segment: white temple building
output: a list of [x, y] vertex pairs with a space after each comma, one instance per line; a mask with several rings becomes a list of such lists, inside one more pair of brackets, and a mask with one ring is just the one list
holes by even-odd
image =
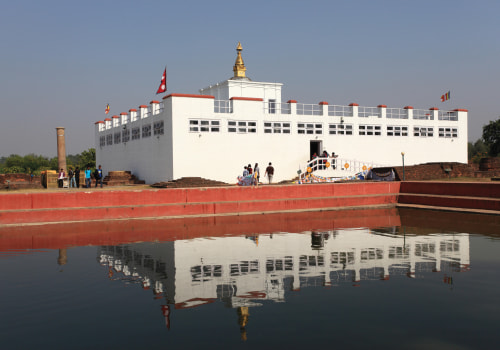
[[335, 105], [322, 101], [311, 104], [299, 103], [295, 100], [282, 101], [281, 83], [256, 82], [246, 77], [246, 69], [241, 55], [242, 47], [238, 44], [233, 77], [218, 84], [201, 89], [198, 94], [185, 94], [173, 93], [150, 103], [95, 123], [96, 162], [103, 165], [104, 171], [128, 170], [148, 184], [187, 177], [201, 177], [235, 184], [237, 176], [242, 174], [244, 165], [259, 163], [262, 182], [265, 168], [270, 161], [275, 169], [274, 182], [291, 179], [297, 176], [298, 170], [305, 171], [307, 162], [315, 152], [319, 155], [325, 150], [338, 154], [337, 166], [322, 171], [322, 176], [339, 177], [342, 170], [354, 171], [374, 165], [401, 166], [403, 151], [406, 165], [434, 162], [456, 162], [467, 163], [467, 110], [442, 111], [437, 108], [415, 109], [411, 106], [400, 108], [389, 108], [385, 105], [366, 107], [353, 103], [347, 106]]

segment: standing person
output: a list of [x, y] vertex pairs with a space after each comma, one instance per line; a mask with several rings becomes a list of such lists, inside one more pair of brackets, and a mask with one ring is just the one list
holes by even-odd
[[76, 187], [79, 188], [80, 182], [80, 170], [78, 166], [77, 166], [75, 170], [74, 175], [76, 182]]
[[260, 168], [258, 167], [258, 163], [255, 163], [254, 170], [254, 178], [255, 176], [256, 185], [258, 185], [260, 180]]
[[76, 183], [74, 173], [71, 167], [70, 166], [68, 174], [70, 183], [70, 188], [76, 188]]
[[87, 169], [85, 171], [85, 186], [86, 188], [90, 188], [91, 186], [91, 171], [90, 166], [87, 166]]
[[266, 169], [264, 177], [267, 173], [269, 184], [271, 184], [273, 178], [274, 172], [274, 167], [273, 167], [271, 162], [269, 162], [269, 164], [267, 168]]
[[249, 173], [249, 175], [252, 175], [253, 171], [252, 170], [251, 164], [248, 164], [247, 169]]
[[102, 169], [100, 164], [98, 167], [99, 168], [95, 170], [94, 176], [96, 181], [95, 186], [97, 188], [99, 182], [101, 189], [103, 186], [103, 181], [102, 183], [103, 178], [103, 174]]
[[65, 173], [63, 169], [61, 168], [59, 173], [58, 180], [58, 187], [61, 188], [63, 187], [63, 182], [65, 177]]

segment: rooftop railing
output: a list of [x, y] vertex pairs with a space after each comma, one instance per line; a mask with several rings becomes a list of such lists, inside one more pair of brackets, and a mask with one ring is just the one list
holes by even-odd
[[352, 106], [336, 105], [328, 105], [328, 116], [353, 117], [353, 110]]
[[322, 115], [322, 106], [317, 104], [297, 104], [296, 107], [296, 114], [299, 115], [306, 115], [317, 116]]
[[433, 112], [429, 110], [415, 109], [413, 111], [413, 119], [420, 120], [432, 120], [434, 119], [433, 114]]
[[359, 106], [358, 109], [358, 117], [381, 117], [380, 110], [380, 108], [376, 107], [367, 107]]
[[457, 113], [452, 111], [443, 111], [439, 110], [438, 116], [438, 120], [457, 121], [458, 119]]
[[231, 113], [233, 112], [232, 101], [228, 100], [215, 100], [214, 103], [214, 112], [217, 113]]
[[408, 109], [394, 108], [387, 108], [386, 111], [386, 118], [391, 119], [408, 119]]

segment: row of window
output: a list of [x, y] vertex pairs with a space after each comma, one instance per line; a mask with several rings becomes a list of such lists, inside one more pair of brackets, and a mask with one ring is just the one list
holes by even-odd
[[[189, 122], [190, 132], [221, 132], [220, 120], [216, 120], [191, 119]], [[257, 133], [257, 121], [241, 121], [229, 120], [227, 130], [230, 133]], [[291, 134], [291, 122], [264, 122], [264, 134]], [[323, 123], [303, 123], [299, 122], [297, 125], [297, 134], [319, 135], [323, 134]], [[338, 124], [328, 124], [328, 133], [331, 135], [353, 135], [353, 124], [338, 123]], [[358, 130], [358, 134], [364, 136], [382, 136], [382, 125], [359, 125]], [[408, 136], [410, 127], [392, 125], [386, 127], [386, 136]], [[434, 137], [434, 127], [427, 127], [413, 126], [413, 136], [418, 137]], [[450, 127], [438, 128], [439, 133], [439, 137], [452, 138], [458, 137], [458, 129]]]
[[[129, 142], [130, 139], [134, 140], [151, 137], [153, 131], [154, 136], [164, 135], [164, 121], [158, 121], [152, 124], [146, 124], [141, 127], [134, 127], [100, 137], [100, 146]], [[217, 133], [221, 131], [221, 127], [220, 120], [192, 119], [189, 122], [189, 132], [210, 132]], [[229, 133], [233, 133], [248, 134], [257, 133], [257, 121], [241, 121], [229, 120], [227, 128]], [[291, 122], [264, 122], [264, 134], [291, 134]], [[299, 122], [297, 125], [297, 133], [309, 135], [323, 135], [323, 123], [303, 123]], [[339, 123], [335, 124], [332, 123], [328, 125], [328, 134], [333, 135], [353, 135], [354, 129], [352, 124]], [[364, 124], [358, 126], [358, 134], [362, 136], [382, 136], [382, 126]], [[391, 125], [386, 127], [386, 136], [403, 137], [408, 136], [410, 127], [406, 126], [401, 126]], [[434, 127], [427, 127], [413, 126], [413, 136], [418, 137], [434, 137]], [[458, 128], [448, 127], [441, 127], [437, 129], [439, 138], [458, 138]]]
[[[133, 141], [141, 138], [146, 138], [151, 137], [151, 132], [152, 124], [146, 124], [141, 127], [134, 127], [131, 129], [126, 128], [126, 124], [121, 132], [117, 132], [100, 137], [100, 147], [107, 146], [120, 143], [125, 143], [130, 141], [130, 135]], [[153, 124], [153, 135], [156, 136], [164, 135], [164, 121], [158, 121]]]

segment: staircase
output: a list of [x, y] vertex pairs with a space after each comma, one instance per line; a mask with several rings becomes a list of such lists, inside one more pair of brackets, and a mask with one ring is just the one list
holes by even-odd
[[103, 183], [108, 186], [120, 186], [138, 184], [145, 184], [145, 181], [137, 179], [136, 176], [132, 175], [130, 171], [109, 171], [108, 175], [104, 178]]

